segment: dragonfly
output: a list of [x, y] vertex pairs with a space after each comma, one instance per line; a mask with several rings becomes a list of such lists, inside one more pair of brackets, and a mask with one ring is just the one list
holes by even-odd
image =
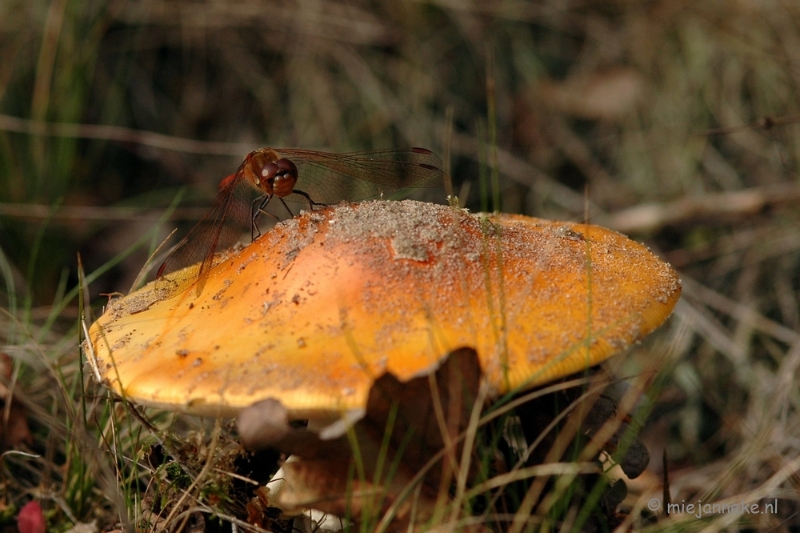
[[[157, 271], [157, 286], [167, 298], [177, 295], [196, 282], [195, 288], [196, 296], [201, 294], [214, 263], [215, 255], [235, 245], [250, 224], [251, 241], [261, 236], [256, 220], [276, 196], [291, 214], [284, 200], [304, 202], [312, 211], [315, 206], [335, 204], [343, 200], [358, 201], [408, 188], [432, 187], [443, 183], [444, 174], [441, 159], [433, 152], [424, 148], [416, 148], [355, 152], [339, 154], [300, 149], [277, 149], [266, 147], [249, 153], [236, 172], [221, 180], [216, 203], [177, 245]], [[180, 270], [180, 275], [166, 276]], [[256, 191], [260, 194], [253, 200]]]

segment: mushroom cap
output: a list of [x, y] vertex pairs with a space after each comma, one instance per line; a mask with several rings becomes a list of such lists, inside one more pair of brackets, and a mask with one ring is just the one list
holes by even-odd
[[508, 215], [469, 214], [465, 210], [415, 201], [375, 201], [340, 205], [306, 213], [278, 225], [246, 247], [219, 257], [199, 297], [193, 287], [169, 298], [163, 284], [180, 277], [181, 270], [110, 303], [104, 315], [91, 327], [89, 338], [105, 383], [127, 398], [147, 404], [202, 414], [231, 415], [261, 399], [276, 398], [297, 418], [335, 416], [351, 409], [363, 409], [373, 380], [388, 371], [402, 381], [432, 371], [449, 352], [466, 345], [477, 350], [483, 372], [495, 395], [544, 383], [595, 365], [646, 336], [669, 316], [680, 295], [680, 281], [672, 269], [642, 245], [603, 227]]

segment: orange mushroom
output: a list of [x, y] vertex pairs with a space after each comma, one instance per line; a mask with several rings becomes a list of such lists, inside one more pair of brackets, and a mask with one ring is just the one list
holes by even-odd
[[[375, 201], [358, 204], [343, 204], [307, 213], [282, 223], [247, 246], [219, 257], [200, 296], [190, 287], [175, 296], [156, 282], [110, 303], [104, 315], [91, 327], [89, 337], [103, 381], [118, 393], [141, 403], [202, 414], [231, 415], [261, 399], [277, 398], [293, 418], [335, 417], [350, 409], [363, 409], [373, 381], [387, 371], [403, 381], [426, 372], [457, 347], [468, 346], [476, 349], [482, 371], [495, 395], [541, 384], [597, 364], [647, 335], [668, 317], [680, 294], [680, 280], [671, 268], [643, 246], [615, 232], [596, 226], [543, 220], [517, 215], [479, 215], [455, 208], [411, 201]], [[169, 274], [158, 283], [170, 283]]]

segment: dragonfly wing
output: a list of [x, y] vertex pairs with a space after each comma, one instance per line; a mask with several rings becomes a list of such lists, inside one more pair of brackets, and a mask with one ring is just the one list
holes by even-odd
[[301, 150], [281, 150], [280, 155], [291, 160], [297, 165], [299, 177], [297, 188], [309, 194], [314, 201], [325, 204], [334, 204], [344, 199], [358, 201], [406, 188], [430, 187], [442, 184], [444, 180], [441, 159], [430, 150], [419, 148], [357, 152], [338, 154]]
[[[156, 279], [161, 280], [159, 288], [166, 290], [168, 297], [181, 292], [197, 281], [196, 290], [197, 296], [201, 293], [214, 262], [215, 254], [234, 245], [249, 227], [251, 215], [250, 211], [252, 188], [246, 181], [237, 177], [237, 179], [226, 179], [225, 185], [220, 191], [216, 204], [192, 229], [173, 250], [159, 269]], [[180, 271], [174, 275], [168, 275]]]

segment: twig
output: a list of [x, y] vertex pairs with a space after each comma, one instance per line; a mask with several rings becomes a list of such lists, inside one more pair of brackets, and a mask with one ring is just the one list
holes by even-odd
[[[91, 220], [106, 221], [155, 220], [163, 216], [163, 209], [156, 210], [133, 207], [72, 206], [68, 205], [60, 205], [54, 214], [50, 205], [34, 204], [0, 203], [0, 217], [11, 217], [29, 220], [38, 220], [49, 219], [57, 221], [87, 221]], [[206, 214], [208, 208], [178, 208], [170, 215], [170, 220], [198, 220]]]
[[706, 221], [734, 220], [753, 215], [770, 208], [800, 203], [800, 185], [784, 183], [738, 191], [683, 198], [670, 203], [662, 204], [653, 203], [636, 206], [604, 217], [601, 224], [624, 233], [647, 233], [656, 231], [664, 227]]
[[52, 123], [0, 114], [0, 130], [10, 131], [32, 135], [109, 140], [152, 147], [172, 151], [208, 155], [241, 156], [257, 148], [251, 144], [208, 141], [202, 141], [177, 137], [152, 132], [136, 130], [118, 126], [63, 123]]
[[793, 124], [800, 122], [800, 115], [786, 115], [788, 116], [776, 117], [766, 116], [753, 123], [729, 127], [714, 128], [701, 131], [696, 134], [702, 136], [724, 135], [746, 130], [769, 130], [775, 127]]

